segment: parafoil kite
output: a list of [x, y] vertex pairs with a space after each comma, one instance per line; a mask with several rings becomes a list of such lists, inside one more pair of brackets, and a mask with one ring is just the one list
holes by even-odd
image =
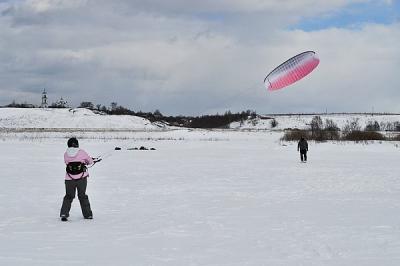
[[268, 90], [271, 91], [277, 90], [285, 87], [301, 79], [306, 76], [314, 70], [318, 65], [320, 60], [319, 59], [314, 51], [306, 51], [295, 56], [289, 59], [277, 67], [268, 74], [264, 80], [264, 83]]

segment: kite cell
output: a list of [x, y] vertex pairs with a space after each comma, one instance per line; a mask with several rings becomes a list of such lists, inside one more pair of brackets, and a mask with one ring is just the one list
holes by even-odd
[[295, 56], [286, 61], [277, 67], [266, 76], [264, 82], [268, 90], [271, 91], [278, 90], [292, 84], [306, 76], [314, 70], [318, 65], [320, 60], [319, 59], [314, 51], [306, 51]]

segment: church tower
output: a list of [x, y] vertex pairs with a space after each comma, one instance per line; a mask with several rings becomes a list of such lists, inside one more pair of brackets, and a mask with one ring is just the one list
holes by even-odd
[[40, 107], [42, 108], [46, 108], [48, 107], [47, 100], [47, 91], [46, 93], [45, 88], [42, 93], [42, 102]]

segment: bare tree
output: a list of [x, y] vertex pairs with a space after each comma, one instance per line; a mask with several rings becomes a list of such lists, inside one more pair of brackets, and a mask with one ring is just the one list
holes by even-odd
[[311, 133], [313, 138], [317, 138], [317, 136], [321, 134], [323, 127], [323, 122], [320, 116], [314, 116], [311, 121], [310, 125], [311, 129]]
[[94, 104], [92, 102], [86, 101], [88, 102], [81, 102], [80, 106], [78, 107], [82, 108], [85, 108], [93, 110], [94, 108]]
[[376, 121], [372, 122], [374, 121], [368, 121], [368, 122], [365, 128], [365, 131], [380, 131], [380, 126], [378, 122]]
[[275, 128], [278, 124], [279, 123], [275, 120], [277, 119], [272, 119], [270, 122], [271, 128]]
[[359, 118], [353, 118], [352, 120], [348, 121], [347, 122], [344, 127], [343, 130], [343, 131], [347, 133], [356, 131], [360, 131], [361, 130], [361, 126], [359, 124]]

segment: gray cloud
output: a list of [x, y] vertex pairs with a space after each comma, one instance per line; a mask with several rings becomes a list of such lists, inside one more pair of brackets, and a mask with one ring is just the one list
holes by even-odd
[[[299, 30], [288, 30], [288, 26], [304, 17], [324, 13], [344, 7], [349, 1], [290, 1], [248, 1], [157, 1], [28, 0], [0, 2], [0, 104], [8, 104], [13, 100], [39, 103], [42, 88], [47, 88], [51, 102], [63, 97], [74, 105], [87, 100], [107, 105], [113, 101], [136, 110], [152, 111], [158, 109], [167, 114], [195, 114], [252, 109], [262, 112], [351, 111], [369, 111], [372, 105], [378, 111], [399, 111], [396, 101], [398, 94], [400, 56], [397, 47], [400, 39], [399, 24], [385, 25], [366, 25], [357, 29], [329, 29], [307, 32]], [[262, 82], [269, 70], [288, 58], [305, 50], [315, 50], [320, 55], [321, 65], [309, 76], [289, 88], [273, 93], [266, 92]]]

